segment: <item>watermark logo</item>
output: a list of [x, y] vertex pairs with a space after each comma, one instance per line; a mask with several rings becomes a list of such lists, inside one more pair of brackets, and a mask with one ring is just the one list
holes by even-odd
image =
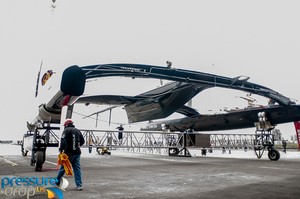
[[64, 181], [63, 187], [57, 187], [56, 184], [57, 179], [54, 177], [3, 177], [1, 180], [1, 186], [0, 195], [4, 195], [8, 197], [22, 197], [26, 196], [29, 199], [31, 195], [32, 196], [36, 195], [37, 194], [42, 194], [46, 195], [50, 199], [55, 198], [59, 199], [63, 199], [64, 197], [63, 190], [68, 186], [68, 182], [65, 178]]

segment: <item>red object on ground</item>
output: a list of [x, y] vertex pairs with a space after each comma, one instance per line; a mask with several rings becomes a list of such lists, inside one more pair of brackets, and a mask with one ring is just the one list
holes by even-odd
[[298, 150], [300, 150], [300, 121], [294, 121], [295, 131], [296, 129], [296, 135], [298, 146]]

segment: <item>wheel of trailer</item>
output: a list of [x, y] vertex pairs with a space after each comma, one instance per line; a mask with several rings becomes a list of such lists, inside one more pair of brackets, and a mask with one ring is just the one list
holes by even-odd
[[38, 151], [35, 153], [36, 156], [35, 171], [42, 171], [42, 167], [45, 159], [44, 158], [44, 152], [42, 151]]
[[272, 149], [270, 151], [269, 149], [268, 156], [271, 161], [275, 161], [279, 160], [280, 156], [280, 154], [278, 150]]
[[169, 148], [169, 155], [178, 155], [179, 153], [179, 149], [176, 147], [171, 147], [173, 148]]
[[22, 150], [22, 156], [27, 156], [28, 152], [26, 149], [26, 151]]
[[96, 150], [99, 155], [101, 155], [101, 147], [97, 147]]

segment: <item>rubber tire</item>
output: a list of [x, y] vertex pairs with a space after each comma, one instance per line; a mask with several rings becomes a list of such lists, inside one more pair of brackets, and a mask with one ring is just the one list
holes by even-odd
[[42, 171], [42, 167], [44, 162], [44, 152], [42, 151], [37, 151], [35, 155], [36, 155], [35, 172], [36, 171]]
[[179, 149], [177, 148], [170, 148], [169, 150], [169, 154], [172, 155], [178, 155], [179, 153]]
[[280, 154], [278, 150], [273, 149], [268, 152], [268, 156], [271, 161], [275, 161], [279, 160], [280, 156]]
[[96, 149], [97, 152], [100, 156], [101, 154], [101, 148], [99, 147], [97, 148]]
[[24, 152], [23, 150], [22, 152], [22, 156], [27, 156], [28, 151]]

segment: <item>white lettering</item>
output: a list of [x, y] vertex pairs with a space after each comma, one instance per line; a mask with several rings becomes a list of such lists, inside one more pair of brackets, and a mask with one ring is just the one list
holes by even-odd
[[74, 152], [76, 149], [76, 143], [75, 134], [72, 134], [73, 148]]
[[12, 187], [10, 188], [5, 188], [4, 193], [6, 196], [13, 196], [13, 188]]
[[14, 187], [16, 188], [10, 187], [8, 187], [4, 189], [4, 195], [8, 197], [13, 196], [27, 196], [27, 199], [31, 198], [30, 197], [30, 196], [34, 196], [36, 192], [34, 187]]
[[[18, 191], [19, 196], [25, 196], [27, 193], [27, 189], [25, 187], [21, 187]], [[22, 194], [22, 192], [23, 192], [23, 193]]]
[[125, 67], [121, 67], [121, 69], [128, 70], [132, 72], [142, 72], [142, 69], [135, 68]]

